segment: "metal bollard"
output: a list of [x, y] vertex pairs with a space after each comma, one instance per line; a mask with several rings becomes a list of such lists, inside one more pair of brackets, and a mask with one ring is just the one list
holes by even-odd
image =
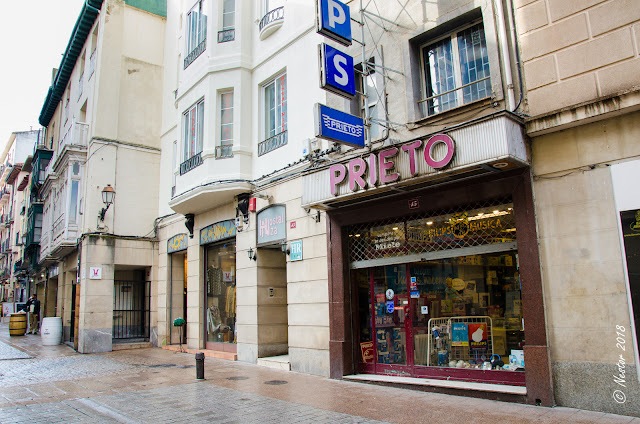
[[199, 380], [204, 380], [204, 353], [200, 352], [199, 352], [195, 354], [196, 364], [196, 378]]

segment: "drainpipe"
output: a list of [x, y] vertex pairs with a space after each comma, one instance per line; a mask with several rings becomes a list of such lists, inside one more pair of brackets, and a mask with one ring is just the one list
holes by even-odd
[[505, 80], [507, 89], [507, 93], [508, 111], [515, 111], [515, 100], [511, 68], [511, 60], [509, 50], [507, 34], [505, 26], [504, 9], [503, 11], [502, 0], [495, 0], [496, 9], [498, 24], [499, 40], [502, 56], [503, 68], [505, 76]]

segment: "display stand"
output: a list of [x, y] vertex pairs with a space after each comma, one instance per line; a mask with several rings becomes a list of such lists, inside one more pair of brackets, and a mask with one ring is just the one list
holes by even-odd
[[[453, 324], [457, 323], [472, 324], [486, 324], [487, 338], [487, 347], [483, 353], [488, 360], [493, 354], [494, 349], [493, 344], [493, 329], [491, 316], [461, 316], [457, 317], [433, 318], [428, 321], [429, 334], [427, 344], [427, 366], [443, 365], [438, 363], [438, 353], [436, 336], [432, 330], [435, 326], [443, 330], [438, 335], [443, 340], [439, 343], [446, 345], [442, 347], [448, 351], [448, 360], [463, 361], [468, 361], [472, 359], [476, 359], [469, 345], [455, 346], [452, 339]], [[478, 353], [482, 352], [479, 349]]]

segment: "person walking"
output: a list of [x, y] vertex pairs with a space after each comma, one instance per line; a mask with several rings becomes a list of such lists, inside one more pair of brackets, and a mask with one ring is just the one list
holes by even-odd
[[40, 306], [40, 302], [37, 298], [37, 295], [34, 293], [25, 304], [26, 310], [29, 314], [29, 331], [26, 333], [37, 334], [39, 331]]

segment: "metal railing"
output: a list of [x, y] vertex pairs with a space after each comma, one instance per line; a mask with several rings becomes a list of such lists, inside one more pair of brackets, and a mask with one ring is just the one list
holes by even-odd
[[89, 80], [94, 73], [96, 64], [96, 50], [94, 49], [91, 55], [89, 65], [88, 76], [88, 78]]
[[222, 43], [232, 41], [235, 39], [235, 30], [236, 29], [233, 28], [224, 30], [218, 32], [218, 43]]
[[261, 156], [265, 154], [283, 146], [287, 144], [288, 141], [287, 132], [286, 130], [269, 138], [263, 141], [258, 144], [258, 156]]
[[265, 27], [274, 22], [284, 19], [284, 6], [280, 7], [270, 11], [260, 20], [259, 27], [259, 31], [262, 32]]
[[114, 280], [113, 326], [112, 331], [113, 339], [149, 339], [150, 330], [150, 281], [136, 281]]
[[199, 56], [206, 50], [206, 37], [200, 44], [185, 57], [184, 62], [184, 69], [185, 69]]
[[78, 89], [79, 93], [78, 94], [78, 98], [82, 97], [83, 89], [84, 78], [84, 74], [85, 73], [81, 74], [79, 78]]
[[216, 149], [216, 158], [228, 158], [233, 157], [233, 151], [232, 153], [233, 145], [225, 145], [223, 146], [217, 146]]
[[180, 175], [182, 175], [186, 173], [195, 168], [203, 163], [201, 152], [200, 152], [183, 162], [180, 166]]

